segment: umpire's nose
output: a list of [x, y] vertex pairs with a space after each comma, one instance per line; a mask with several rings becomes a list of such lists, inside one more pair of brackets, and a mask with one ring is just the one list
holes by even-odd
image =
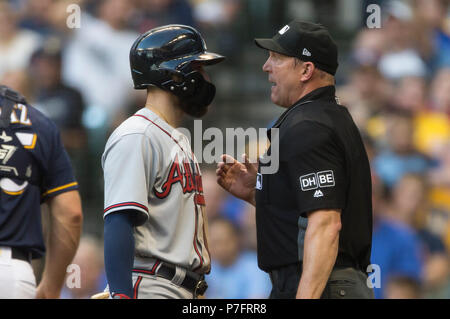
[[264, 72], [268, 72], [268, 74], [271, 70], [271, 65], [270, 61], [271, 59], [270, 54], [266, 61], [262, 67], [262, 69]]

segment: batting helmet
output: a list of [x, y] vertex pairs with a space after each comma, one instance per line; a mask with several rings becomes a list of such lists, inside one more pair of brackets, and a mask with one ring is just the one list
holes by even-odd
[[144, 89], [151, 85], [154, 85], [160, 88], [171, 92], [178, 96], [187, 97], [194, 95], [199, 87], [205, 80], [201, 74], [192, 68], [193, 62], [209, 65], [218, 63], [226, 58], [218, 54], [207, 52], [205, 41], [197, 30], [189, 26], [172, 24], [152, 29], [141, 35], [134, 43], [130, 52], [130, 61], [131, 71], [135, 89]]

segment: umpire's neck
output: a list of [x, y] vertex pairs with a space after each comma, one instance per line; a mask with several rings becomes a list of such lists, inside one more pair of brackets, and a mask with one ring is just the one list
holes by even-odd
[[[300, 80], [292, 96], [293, 97], [285, 107], [289, 107], [302, 98], [313, 91], [322, 87], [333, 85], [335, 85], [335, 80], [334, 76], [328, 73], [317, 68], [310, 62], [304, 62], [297, 60], [302, 64], [303, 68], [300, 67], [301, 71], [299, 76]], [[309, 70], [308, 66], [312, 66]]]
[[166, 122], [173, 127], [177, 128], [181, 123], [184, 113], [180, 107], [178, 107], [179, 101], [178, 97], [171, 93], [163, 90], [157, 87], [147, 87], [147, 97], [145, 107], [158, 115], [162, 120]]

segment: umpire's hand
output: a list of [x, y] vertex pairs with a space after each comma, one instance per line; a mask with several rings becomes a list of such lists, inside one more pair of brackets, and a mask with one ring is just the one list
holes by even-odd
[[255, 206], [255, 188], [258, 164], [250, 163], [247, 155], [243, 153], [243, 159], [244, 163], [239, 162], [231, 156], [224, 154], [221, 156], [222, 162], [218, 163], [216, 172], [218, 184], [231, 194], [238, 198], [246, 201], [254, 206]]

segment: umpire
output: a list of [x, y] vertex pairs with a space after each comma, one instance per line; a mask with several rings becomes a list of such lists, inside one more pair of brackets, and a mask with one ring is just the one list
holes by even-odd
[[372, 228], [371, 181], [369, 162], [358, 130], [346, 108], [338, 104], [335, 97], [334, 76], [338, 66], [336, 45], [325, 28], [321, 25], [298, 21], [294, 21], [283, 27], [272, 39], [255, 39], [256, 44], [270, 53], [263, 67], [271, 84], [271, 101], [286, 109], [273, 126], [279, 131], [268, 139], [279, 138], [279, 170], [273, 174], [260, 174], [264, 163], [250, 164], [246, 156], [243, 164], [224, 154], [223, 161], [217, 165], [218, 183], [232, 194], [256, 206], [256, 213], [259, 267], [269, 273], [273, 286], [270, 298], [373, 298], [373, 290], [367, 286], [367, 268], [370, 263]]

